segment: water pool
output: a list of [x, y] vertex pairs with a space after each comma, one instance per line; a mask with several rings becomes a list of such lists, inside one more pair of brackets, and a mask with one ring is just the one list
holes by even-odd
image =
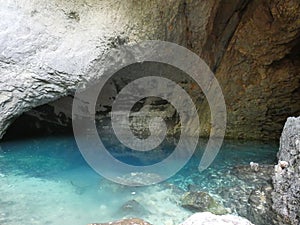
[[[274, 143], [249, 142], [225, 141], [221, 150], [211, 166], [202, 173], [198, 173], [198, 165], [203, 145], [199, 144], [198, 149], [187, 165], [174, 176], [166, 181], [159, 184], [145, 187], [132, 187], [124, 186], [110, 182], [93, 171], [83, 159], [72, 136], [63, 136], [59, 137], [47, 137], [14, 141], [8, 141], [0, 143], [0, 225], [30, 225], [34, 224], [53, 225], [61, 224], [68, 225], [81, 225], [96, 222], [105, 222], [126, 217], [140, 217], [154, 224], [178, 224], [193, 213], [180, 206], [180, 198], [185, 191], [192, 187], [208, 192], [217, 198], [220, 188], [240, 185], [241, 181], [228, 173], [235, 165], [247, 165], [252, 161], [263, 164], [275, 162], [278, 146]], [[130, 208], [125, 206], [131, 204]]]

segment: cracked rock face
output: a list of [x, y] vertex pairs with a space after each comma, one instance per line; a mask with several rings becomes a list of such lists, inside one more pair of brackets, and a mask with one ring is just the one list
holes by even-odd
[[273, 179], [274, 190], [272, 194], [273, 206], [274, 210], [282, 217], [279, 224], [287, 224], [298, 225], [300, 222], [300, 117], [289, 117], [284, 127], [280, 141], [280, 149], [278, 153], [278, 157], [279, 161], [277, 166], [275, 166], [275, 173]]
[[[190, 49], [204, 59], [215, 73], [224, 94], [228, 116], [227, 137], [234, 138], [273, 139], [279, 138], [286, 117], [300, 114], [299, 74], [300, 70], [300, 2], [296, 0], [279, 1], [259, 0], [249, 1], [235, 0], [230, 2], [213, 0], [203, 1], [194, 0], [144, 1], [129, 0], [121, 1], [105, 1], [88, 0], [81, 2], [73, 0], [45, 2], [40, 0], [0, 0], [1, 5], [0, 38], [0, 139], [15, 118], [35, 107], [51, 102], [55, 105], [55, 101], [65, 96], [72, 96], [80, 81], [91, 80], [100, 75], [105, 65], [105, 56], [108, 51], [121, 45], [134, 43], [145, 40], [164, 40], [174, 42]], [[208, 136], [210, 131], [210, 111], [205, 99], [200, 101], [203, 97], [202, 92], [194, 90], [195, 84], [190, 81], [184, 84], [189, 93], [196, 102], [200, 120], [201, 136]], [[167, 108], [153, 103], [157, 109]], [[177, 130], [172, 130], [169, 134], [175, 134]], [[110, 108], [110, 103], [103, 107]], [[91, 71], [100, 71], [96, 74]], [[118, 87], [112, 87], [113, 91]], [[174, 128], [178, 130], [176, 123]]]
[[282, 128], [288, 116], [299, 115], [300, 111], [299, 77], [300, 69], [299, 45], [300, 25], [300, 2], [296, 0], [286, 1], [276, 1], [251, 1], [243, 12], [243, 15], [235, 31], [219, 65], [216, 71], [216, 75], [223, 88], [228, 114], [227, 135], [233, 137], [268, 139], [273, 138], [279, 139]]
[[[107, 51], [126, 42], [135, 42], [148, 39], [163, 39], [164, 35], [160, 35], [163, 26], [169, 17], [176, 14], [180, 2], [172, 1], [165, 3], [158, 1], [145, 3], [138, 1], [96, 1], [92, 0], [81, 2], [71, 0], [47, 2], [42, 1], [12, 0], [7, 1], [1, 0], [0, 14], [2, 18], [0, 22], [0, 71], [1, 75], [0, 82], [0, 105], [1, 109], [0, 126], [0, 138], [14, 118], [35, 107], [74, 93], [78, 83], [83, 80], [89, 80], [100, 74], [92, 74], [88, 72], [90, 67], [97, 68], [106, 67], [101, 63]], [[161, 11], [164, 11], [165, 19], [161, 15]]]

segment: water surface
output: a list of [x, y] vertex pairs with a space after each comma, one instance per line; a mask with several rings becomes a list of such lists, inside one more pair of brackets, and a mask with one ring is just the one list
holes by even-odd
[[[218, 199], [218, 190], [222, 187], [236, 186], [239, 182], [236, 177], [229, 175], [229, 171], [236, 165], [247, 165], [252, 161], [263, 164], [275, 162], [278, 146], [273, 143], [249, 142], [225, 141], [221, 150], [212, 165], [201, 174], [198, 170], [198, 165], [206, 141], [201, 140], [196, 152], [187, 165], [174, 176], [162, 183], [146, 187], [129, 187], [116, 184], [105, 179], [93, 171], [83, 159], [72, 136], [63, 136], [59, 137], [47, 137], [32, 139], [7, 141], [0, 144], [0, 225], [31, 225], [35, 224], [54, 225], [60, 224], [69, 225], [80, 225], [95, 222], [105, 222], [126, 217], [140, 217], [154, 224], [178, 224], [191, 215], [190, 211], [180, 207], [180, 196], [191, 187], [206, 191]], [[109, 143], [115, 156], [133, 164], [145, 163], [145, 159], [141, 160], [130, 157], [128, 152], [124, 153], [123, 148], [117, 143]], [[153, 159], [147, 155], [148, 164], [152, 162], [166, 156], [171, 152], [175, 142], [171, 142], [160, 147], [161, 155]], [[135, 205], [133, 209], [126, 207], [127, 203]]]

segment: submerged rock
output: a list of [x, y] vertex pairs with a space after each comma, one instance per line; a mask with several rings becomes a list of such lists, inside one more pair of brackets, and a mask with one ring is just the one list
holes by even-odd
[[97, 223], [87, 224], [90, 225], [151, 225], [151, 224], [141, 219], [137, 218], [132, 218], [130, 219], [125, 219], [117, 221], [105, 223]]
[[[299, 225], [300, 219], [300, 117], [296, 118], [289, 118], [286, 123], [280, 141], [280, 149], [278, 153], [278, 163], [275, 167], [272, 165], [263, 165], [241, 166], [237, 166], [230, 173], [245, 183], [251, 182], [253, 186], [243, 186], [223, 188], [220, 190], [220, 194], [225, 200], [226, 207], [234, 208], [237, 213], [242, 216], [247, 218], [257, 225], [272, 225], [276, 224], [283, 225]], [[232, 205], [227, 205], [229, 201]]]
[[115, 181], [120, 182], [118, 183], [130, 186], [141, 186], [154, 184], [164, 179], [158, 174], [152, 173], [147, 173], [139, 172], [133, 173], [133, 172], [120, 177], [117, 177]]
[[143, 216], [149, 214], [149, 211], [142, 206], [139, 202], [133, 199], [128, 201], [124, 204], [121, 207], [118, 211], [117, 215], [124, 217], [125, 216]]
[[272, 205], [272, 200], [271, 193], [273, 189], [271, 185], [266, 185], [252, 191], [250, 194], [248, 201], [247, 210], [247, 218], [251, 221], [257, 225], [266, 225], [264, 224], [273, 225], [278, 224], [276, 212], [273, 210]]
[[248, 219], [252, 222], [257, 225], [266, 225], [264, 224], [273, 225], [278, 224], [277, 221], [275, 212], [272, 208], [272, 204], [271, 193], [273, 189], [272, 186], [272, 176], [274, 169], [274, 165], [260, 165], [256, 163], [252, 163], [249, 165], [240, 165], [233, 168], [230, 174], [235, 176], [240, 182], [233, 186], [220, 188], [220, 194], [224, 200], [224, 204], [239, 215]]
[[210, 212], [218, 215], [222, 215], [228, 213], [226, 209], [212, 197], [209, 194], [205, 192], [197, 191], [199, 192], [188, 192], [184, 194], [181, 200], [181, 206], [195, 212]]
[[258, 163], [255, 167], [247, 165], [241, 165], [234, 167], [230, 173], [240, 179], [246, 182], [250, 182], [254, 185], [268, 184], [272, 183], [272, 176], [274, 168], [273, 165], [258, 165]]
[[296, 118], [292, 117], [287, 119], [286, 123], [283, 130], [280, 141], [280, 148], [278, 153], [278, 157], [279, 161], [275, 168], [273, 179], [274, 190], [272, 194], [273, 206], [274, 210], [279, 214], [278, 219], [280, 224], [285, 224], [300, 225], [300, 117]]
[[249, 199], [250, 192], [255, 188], [251, 187], [247, 187], [247, 185], [239, 184], [241, 185], [226, 187], [220, 187], [218, 193], [222, 198], [225, 206], [226, 208], [230, 208], [231, 210], [232, 211], [236, 213], [240, 216], [244, 217], [248, 219], [247, 207]]
[[187, 220], [180, 224], [181, 225], [253, 225], [251, 222], [244, 218], [238, 216], [230, 215], [215, 215], [211, 213], [207, 212], [202, 212], [204, 213], [197, 213], [188, 218]]

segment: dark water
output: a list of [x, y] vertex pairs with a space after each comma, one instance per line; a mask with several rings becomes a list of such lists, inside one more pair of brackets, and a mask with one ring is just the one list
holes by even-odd
[[[236, 180], [227, 175], [235, 165], [248, 165], [251, 161], [263, 164], [274, 163], [276, 159], [276, 154], [278, 147], [275, 143], [225, 141], [222, 148], [211, 166], [203, 172], [198, 172], [198, 166], [206, 141], [200, 139], [198, 148], [191, 159], [177, 174], [166, 181], [159, 184], [146, 187], [130, 187], [119, 185], [107, 180], [99, 175], [90, 168], [81, 155], [72, 136], [48, 137], [4, 142], [0, 144], [0, 224], [6, 225], [15, 224], [54, 224], [77, 225], [95, 222], [103, 222], [128, 216], [135, 216], [143, 218], [155, 224], [177, 224], [187, 218], [192, 213], [178, 206], [181, 194], [192, 186], [216, 195], [219, 188], [233, 185]], [[167, 142], [157, 150], [155, 157], [146, 156], [147, 160], [143, 159], [143, 155], [130, 156], [130, 152], [125, 149], [117, 143], [111, 143], [106, 142], [115, 157], [127, 163], [138, 165], [145, 163], [151, 164], [168, 156], [176, 145], [176, 141]], [[123, 204], [131, 200], [135, 200], [144, 207], [129, 212], [122, 208]]]

